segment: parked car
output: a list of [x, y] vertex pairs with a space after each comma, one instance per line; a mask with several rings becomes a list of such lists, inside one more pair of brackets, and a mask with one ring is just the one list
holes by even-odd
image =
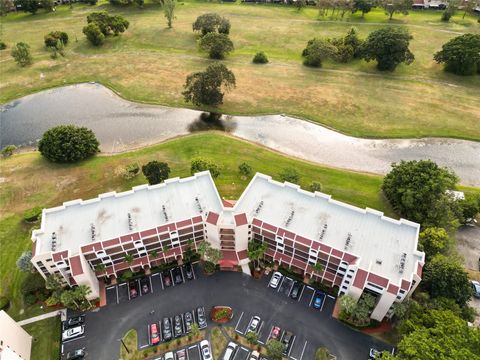
[[81, 316], [78, 316], [70, 318], [62, 323], [62, 330], [66, 330], [69, 328], [75, 327], [80, 325], [84, 324], [85, 320], [85, 316], [83, 315], [79, 315]]
[[205, 311], [203, 307], [198, 307], [197, 310], [197, 319], [199, 328], [202, 329], [207, 327], [207, 322], [206, 320]]
[[171, 285], [171, 280], [170, 273], [167, 271], [166, 271], [162, 273], [162, 275], [163, 283], [165, 287], [170, 287]]
[[173, 280], [176, 285], [182, 284], [183, 283], [183, 279], [181, 271], [182, 270], [178, 267], [177, 267], [172, 270]]
[[291, 332], [287, 331], [285, 331], [282, 337], [281, 341], [284, 345], [284, 355], [286, 356], [289, 354], [290, 348], [292, 344], [293, 340], [293, 335]]
[[278, 286], [283, 276], [280, 272], [275, 272], [272, 276], [272, 277], [269, 284], [270, 287], [276, 289]]
[[369, 359], [375, 359], [380, 358], [380, 356], [381, 352], [374, 348], [370, 348], [369, 353]]
[[82, 359], [84, 358], [86, 354], [84, 348], [80, 349], [68, 352], [65, 357], [66, 360], [77, 360]]
[[158, 323], [154, 323], [150, 325], [150, 341], [151, 345], [154, 345], [160, 343], [159, 328], [157, 324]]
[[200, 343], [200, 348], [202, 356], [202, 360], [213, 360], [210, 349], [210, 346], [208, 340], [202, 340]]
[[480, 282], [472, 280], [471, 283], [474, 293], [473, 292], [474, 297], [479, 298], [480, 298]]
[[172, 331], [170, 318], [166, 317], [162, 319], [162, 329], [163, 339], [164, 341], [168, 341], [172, 339]]
[[232, 360], [238, 347], [238, 345], [237, 344], [233, 342], [229, 342], [223, 356], [223, 360]]
[[138, 285], [137, 281], [132, 281], [129, 283], [129, 287], [130, 299], [136, 298], [138, 295]]
[[176, 353], [176, 360], [185, 360], [187, 359], [186, 354], [186, 350], [184, 349], [180, 350], [179, 349]]
[[188, 263], [184, 265], [185, 275], [187, 279], [188, 280], [192, 280], [194, 278], [192, 264]]
[[171, 352], [167, 352], [164, 356], [164, 360], [174, 360], [174, 356], [173, 352], [169, 351]]
[[183, 328], [182, 319], [180, 315], [176, 315], [174, 318], [174, 336], [176, 337], [180, 337], [182, 334], [183, 336]]
[[150, 291], [149, 281], [148, 278], [142, 278], [141, 280], [140, 278], [140, 283], [142, 294], [148, 294]]
[[254, 350], [250, 355], [249, 360], [259, 360], [259, 357], [260, 355], [258, 351]]
[[261, 320], [262, 319], [258, 316], [253, 316], [249, 326], [249, 328], [247, 332], [258, 332], [260, 326]]
[[84, 325], [80, 325], [80, 326], [75, 327], [67, 329], [68, 330], [63, 331], [62, 335], [62, 339], [63, 341], [72, 339], [80, 336], [84, 334]]
[[194, 321], [192, 312], [187, 312], [184, 314], [185, 332], [188, 333], [191, 331]]
[[290, 296], [293, 299], [298, 299], [300, 295], [303, 288], [303, 284], [299, 283], [301, 282], [296, 281], [293, 286], [291, 291]]
[[312, 305], [315, 309], [320, 309], [325, 299], [325, 295], [324, 293], [320, 291], [316, 291], [314, 297]]
[[270, 336], [270, 339], [279, 340], [281, 334], [281, 330], [278, 326], [274, 326], [272, 329]]

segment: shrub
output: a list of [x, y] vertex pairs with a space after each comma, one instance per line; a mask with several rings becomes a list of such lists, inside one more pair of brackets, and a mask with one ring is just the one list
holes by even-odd
[[37, 301], [37, 296], [36, 298], [35, 294], [30, 293], [25, 295], [23, 299], [25, 304], [29, 306], [30, 306], [36, 303]]
[[23, 216], [25, 222], [29, 223], [38, 221], [42, 213], [42, 208], [40, 207], [35, 207], [26, 211], [25, 211]]
[[152, 161], [141, 167], [144, 175], [147, 179], [150, 185], [158, 184], [169, 178], [170, 170], [168, 163], [155, 161]]
[[262, 51], [255, 54], [252, 61], [256, 64], [265, 64], [269, 62], [269, 61], [266, 54]]
[[252, 171], [252, 167], [248, 164], [244, 162], [238, 166], [240, 174], [244, 176], [248, 176], [251, 175]]
[[45, 289], [44, 287], [45, 283], [44, 279], [43, 278], [40, 274], [36, 273], [31, 273], [24, 279], [21, 285], [21, 289], [20, 290], [23, 295], [32, 294]]
[[193, 175], [197, 172], [199, 172], [209, 170], [211, 175], [213, 178], [217, 178], [219, 176], [220, 172], [218, 165], [209, 160], [204, 159], [200, 158], [196, 158], [191, 161], [191, 174]]
[[319, 193], [322, 189], [322, 187], [321, 183], [313, 181], [309, 186], [308, 189], [309, 191], [314, 192], [319, 191]]
[[0, 296], [0, 310], [7, 310], [10, 304], [10, 300], [6, 297], [4, 296]]
[[206, 35], [207, 33], [214, 32], [222, 33], [228, 35], [231, 27], [229, 20], [215, 13], [209, 13], [200, 15], [192, 25], [193, 31], [200, 31], [202, 36]]
[[94, 134], [93, 131], [84, 127], [77, 127], [73, 125], [60, 125], [46, 131], [39, 142], [39, 151], [44, 157], [53, 162], [66, 163], [73, 163], [87, 158], [96, 154], [99, 150], [99, 143]]
[[330, 358], [330, 354], [327, 348], [323, 347], [320, 347], [316, 352], [315, 356], [315, 360], [329, 360]]
[[465, 34], [454, 38], [449, 41], [442, 46], [442, 50], [438, 52], [434, 55], [434, 60], [438, 63], [445, 63], [445, 70], [460, 75], [473, 75], [476, 73], [480, 73], [480, 34]]
[[105, 35], [101, 32], [99, 26], [96, 24], [92, 23], [90, 24], [89, 24], [83, 28], [83, 32], [87, 38], [87, 39], [91, 44], [95, 46], [99, 46], [103, 44], [105, 39]]
[[31, 261], [32, 257], [32, 252], [29, 250], [23, 252], [17, 260], [16, 263], [17, 268], [22, 271], [27, 273], [32, 272], [33, 268], [33, 265]]
[[324, 60], [329, 59], [334, 59], [337, 55], [337, 48], [329, 42], [319, 39], [315, 38], [307, 42], [307, 47], [303, 50], [302, 55], [304, 58], [304, 65], [308, 66], [317, 67], [321, 67]]
[[110, 16], [105, 10], [100, 12], [93, 12], [87, 16], [87, 23], [90, 24], [92, 23], [97, 25], [105, 37], [112, 34], [116, 36], [120, 33], [122, 33], [129, 27], [129, 23], [126, 19], [119, 15]]
[[0, 50], [3, 50], [7, 48], [7, 46], [5, 42], [1, 41], [0, 42]]
[[227, 54], [234, 50], [234, 46], [232, 42], [226, 34], [221, 33], [211, 32], [202, 37], [200, 41], [200, 48], [204, 51], [208, 51], [210, 59], [223, 59], [225, 56]]
[[18, 148], [14, 145], [6, 145], [1, 151], [2, 156], [5, 158], [9, 157], [13, 155], [13, 152]]
[[125, 169], [124, 177], [127, 179], [129, 179], [133, 178], [139, 174], [140, 168], [138, 163], [134, 163], [126, 166]]
[[27, 44], [23, 42], [18, 42], [12, 49], [11, 54], [14, 59], [17, 63], [19, 66], [24, 67], [32, 63], [32, 57], [30, 51], [30, 46]]
[[44, 36], [44, 42], [46, 47], [57, 47], [57, 44], [59, 40], [64, 44], [62, 45], [67, 45], [69, 40], [68, 34], [66, 32], [56, 31], [52, 31]]
[[279, 173], [279, 176], [282, 181], [286, 181], [292, 183], [298, 183], [300, 178], [300, 176], [297, 171], [293, 168], [286, 168]]

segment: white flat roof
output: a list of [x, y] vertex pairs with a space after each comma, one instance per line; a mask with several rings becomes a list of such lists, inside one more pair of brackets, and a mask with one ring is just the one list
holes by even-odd
[[[51, 245], [52, 233], [56, 232], [56, 252], [64, 250], [70, 250], [70, 255], [76, 254], [81, 246], [92, 242], [91, 233], [91, 223], [95, 226], [95, 241], [102, 241], [118, 237], [133, 232], [146, 230], [163, 224], [175, 222], [204, 214], [208, 211], [221, 212], [223, 208], [222, 203], [210, 174], [207, 170], [187, 178], [171, 178], [160, 184], [151, 186], [143, 185], [135, 187], [131, 190], [119, 193], [113, 192], [102, 194], [96, 198], [84, 201], [80, 200], [69, 201], [58, 207], [43, 210], [41, 229], [32, 232], [32, 238], [37, 239], [37, 253], [47, 253], [52, 250]], [[132, 218], [133, 229], [129, 228], [128, 213]], [[163, 205], [168, 217], [167, 222], [163, 210]], [[199, 203], [204, 212], [202, 214], [199, 209]]]
[[[234, 208], [235, 213], [245, 213], [250, 220], [255, 217], [274, 226], [283, 228], [304, 237], [352, 254], [360, 258], [359, 266], [398, 283], [400, 279], [409, 280], [415, 269], [416, 260], [423, 262], [423, 253], [417, 251], [417, 244], [419, 225], [403, 219], [397, 220], [384, 216], [381, 212], [371, 209], [362, 209], [333, 199], [328, 195], [319, 192], [313, 193], [303, 190], [297, 185], [274, 181], [268, 176], [257, 173], [237, 203]], [[404, 273], [399, 272], [400, 261], [403, 254], [406, 254]], [[321, 240], [319, 236], [326, 223], [327, 228]], [[263, 202], [260, 210], [256, 214], [256, 210], [261, 202]], [[348, 246], [347, 238], [351, 234]]]

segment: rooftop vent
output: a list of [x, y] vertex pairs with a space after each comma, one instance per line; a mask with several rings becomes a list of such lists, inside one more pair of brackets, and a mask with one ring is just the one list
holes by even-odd
[[327, 225], [326, 222], [319, 233], [319, 240], [323, 240], [323, 238], [326, 232], [327, 228]]
[[293, 219], [295, 212], [295, 210], [291, 210], [291, 211], [285, 223], [285, 225], [287, 228]]
[[203, 209], [199, 200], [198, 197], [195, 197], [195, 200], [199, 213], [203, 213]]
[[264, 204], [264, 202], [265, 201], [261, 200], [258, 205], [256, 209], [255, 210], [255, 215], [258, 215], [260, 212]]
[[345, 242], [345, 245], [344, 250], [347, 250], [349, 247], [351, 243], [352, 234], [349, 232], [347, 236], [347, 238]]
[[382, 260], [380, 259], [376, 259], [376, 264], [378, 265], [382, 265]]
[[128, 220], [128, 227], [131, 232], [133, 229], [133, 222], [132, 217], [130, 213], [127, 214]]
[[92, 223], [90, 224], [91, 236], [91, 241], [94, 242], [96, 238], [96, 229], [94, 224]]
[[162, 212], [164, 216], [165, 221], [168, 222], [169, 220], [168, 214], [167, 214], [165, 205], [162, 205]]
[[56, 241], [57, 237], [55, 232], [52, 232], [51, 237], [51, 250], [54, 251], [56, 250], [56, 245], [57, 247]]
[[400, 260], [399, 271], [399, 273], [403, 274], [403, 273], [405, 269], [406, 259], [407, 255], [406, 253], [402, 253]]

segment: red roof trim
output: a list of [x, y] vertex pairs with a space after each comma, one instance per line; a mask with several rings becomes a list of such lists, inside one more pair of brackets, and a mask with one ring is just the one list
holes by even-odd
[[71, 257], [70, 260], [70, 264], [73, 276], [81, 275], [84, 273], [80, 258], [80, 257], [78, 254], [77, 256]]
[[187, 220], [180, 221], [176, 223], [177, 228], [181, 228], [192, 225], [192, 221], [191, 219], [187, 219]]
[[358, 288], [363, 289], [368, 273], [364, 270], [360, 269], [359, 268], [356, 274], [355, 279], [352, 285]]
[[406, 280], [402, 280], [401, 289], [405, 290], [409, 290], [410, 288], [410, 282]]
[[140, 234], [142, 238], [144, 238], [149, 237], [153, 235], [157, 235], [157, 233], [156, 228], [151, 228], [153, 229], [146, 230], [141, 232]]
[[350, 264], [351, 264], [358, 258], [353, 255], [346, 253], [344, 253], [343, 260]]
[[242, 250], [244, 251], [239, 251], [237, 254], [237, 255], [239, 259], [240, 260], [244, 260], [248, 258], [248, 254], [246, 250]]
[[163, 225], [158, 227], [157, 228], [157, 233], [160, 233], [158, 234], [163, 233], [169, 231], [169, 226], [167, 225]]
[[277, 227], [274, 226], [264, 222], [263, 223], [262, 227], [265, 229], [275, 233], [277, 232]]
[[388, 287], [387, 292], [392, 294], [397, 295], [398, 293], [399, 287], [392, 284], [389, 284]]
[[331, 253], [334, 256], [341, 258], [343, 257], [343, 252], [338, 250], [334, 248], [332, 248]]
[[202, 216], [199, 216], [192, 218], [192, 223], [196, 224], [197, 223], [202, 222], [203, 220]]
[[114, 246], [120, 244], [120, 241], [117, 237], [116, 239], [106, 240], [108, 241], [103, 241], [103, 247], [106, 248]]
[[242, 226], [248, 224], [248, 221], [246, 216], [245, 213], [240, 214], [234, 216], [236, 226]]
[[307, 246], [311, 246], [312, 242], [312, 241], [304, 237], [297, 235], [296, 234], [295, 240], [300, 243]]
[[261, 227], [262, 223], [263, 222], [257, 219], [258, 218], [253, 218], [252, 223], [252, 224], [257, 226], [260, 227]]
[[421, 279], [422, 275], [423, 268], [422, 265], [420, 263], [417, 263], [417, 274]]
[[89, 253], [94, 251], [94, 249], [93, 245], [89, 244], [89, 245], [82, 246], [81, 249], [82, 253]]
[[373, 273], [370, 273], [367, 280], [379, 286], [385, 287], [387, 286], [389, 281], [385, 278], [377, 275]]
[[212, 225], [216, 225], [218, 221], [220, 215], [214, 212], [210, 211], [207, 217], [206, 222], [212, 224]]
[[320, 249], [321, 251], [326, 253], [330, 253], [331, 249], [332, 248], [328, 246], [323, 244], [320, 244]]

